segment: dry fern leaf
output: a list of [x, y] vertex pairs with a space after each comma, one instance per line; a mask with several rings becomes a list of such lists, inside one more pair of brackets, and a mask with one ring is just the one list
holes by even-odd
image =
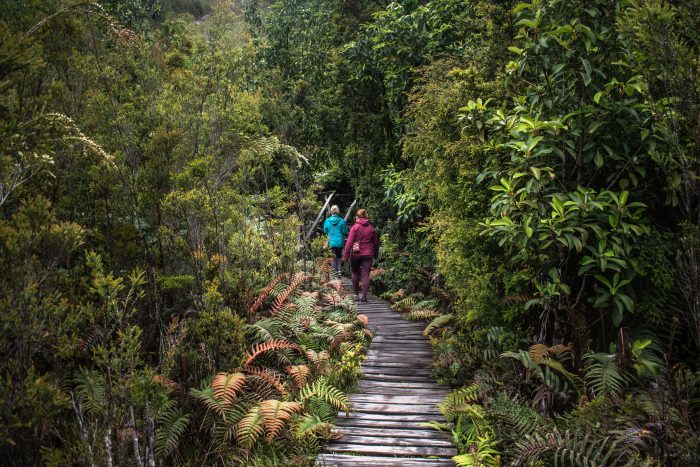
[[345, 331], [339, 334], [331, 340], [330, 345], [329, 344], [330, 349], [334, 349], [339, 345], [344, 342], [348, 340], [353, 335], [349, 332]]
[[232, 404], [236, 397], [236, 395], [242, 388], [246, 381], [246, 375], [240, 372], [232, 373], [221, 372], [216, 374], [211, 383], [214, 397], [224, 404]]
[[279, 275], [272, 280], [261, 292], [249, 309], [249, 313], [253, 314], [260, 311], [265, 300], [270, 294], [274, 289], [277, 284], [281, 280], [288, 274], [286, 272]]
[[384, 269], [374, 269], [370, 271], [370, 279], [373, 280], [377, 277], [382, 275], [386, 273], [386, 270]]
[[285, 396], [287, 394], [287, 390], [282, 383], [282, 378], [281, 374], [269, 368], [245, 366], [242, 370], [246, 373], [257, 377], [272, 386], [281, 396]]
[[327, 283], [324, 284], [324, 287], [333, 289], [337, 292], [341, 291], [343, 287], [342, 284], [342, 280], [338, 279], [327, 282]]
[[268, 443], [275, 439], [282, 430], [287, 422], [291, 419], [292, 414], [302, 411], [302, 405], [296, 402], [273, 400], [266, 400], [260, 403], [260, 411], [263, 417], [263, 424], [266, 434], [266, 439]]
[[305, 385], [310, 372], [310, 371], [307, 365], [295, 365], [293, 366], [289, 366], [286, 370], [288, 374], [290, 374], [299, 388], [303, 387]]
[[300, 351], [299, 345], [283, 340], [273, 340], [253, 345], [250, 352], [246, 352], [247, 357], [248, 357], [243, 366], [249, 366], [253, 360], [261, 354], [266, 352], [284, 349], [292, 349]]
[[343, 299], [337, 291], [331, 291], [333, 292], [325, 293], [323, 295], [323, 302], [328, 305], [335, 306], [337, 306]]
[[293, 277], [289, 286], [278, 295], [273, 304], [271, 310], [271, 314], [274, 315], [278, 313], [299, 285], [304, 281], [306, 277], [303, 272], [297, 272]]
[[411, 320], [420, 320], [431, 319], [436, 317], [440, 314], [437, 310], [431, 309], [416, 309], [407, 314], [407, 318]]
[[356, 317], [357, 323], [358, 321], [361, 325], [362, 326], [367, 326], [369, 323], [369, 318], [367, 315], [363, 314], [358, 314]]
[[178, 392], [181, 390], [181, 386], [177, 383], [170, 379], [160, 374], [158, 374], [153, 376], [153, 381], [161, 385], [167, 389], [174, 392]]

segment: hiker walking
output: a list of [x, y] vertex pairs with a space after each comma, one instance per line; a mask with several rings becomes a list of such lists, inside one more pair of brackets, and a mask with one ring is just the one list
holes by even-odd
[[331, 216], [326, 219], [324, 223], [323, 229], [328, 238], [327, 244], [333, 252], [332, 267], [339, 275], [341, 271], [343, 247], [345, 243], [345, 239], [348, 235], [348, 228], [343, 218], [340, 217], [339, 208], [336, 204], [331, 207]]
[[[374, 259], [377, 259], [379, 251], [379, 240], [375, 229], [368, 219], [368, 212], [364, 209], [359, 209], [356, 214], [356, 222], [351, 229], [343, 252], [343, 258], [345, 261], [350, 260], [352, 276], [352, 282], [356, 300], [366, 302], [368, 293], [370, 278], [370, 272]], [[362, 294], [360, 297], [360, 285], [359, 287], [360, 276], [362, 281]]]

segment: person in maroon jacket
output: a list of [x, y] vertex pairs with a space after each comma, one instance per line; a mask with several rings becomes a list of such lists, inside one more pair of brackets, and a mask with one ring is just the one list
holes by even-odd
[[[355, 300], [360, 301], [367, 302], [371, 268], [374, 260], [378, 258], [379, 248], [379, 240], [375, 229], [368, 219], [367, 210], [361, 209], [356, 212], [356, 222], [350, 230], [343, 253], [344, 262], [350, 260], [353, 287], [355, 294]], [[359, 283], [360, 275], [362, 279], [362, 296], [359, 295], [360, 291]]]

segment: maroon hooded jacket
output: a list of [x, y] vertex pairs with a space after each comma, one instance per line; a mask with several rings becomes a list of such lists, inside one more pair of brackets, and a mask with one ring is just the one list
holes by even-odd
[[[379, 248], [379, 240], [376, 231], [372, 225], [367, 219], [359, 218], [350, 230], [343, 253], [344, 260], [347, 261], [351, 255], [357, 257], [369, 257], [378, 258]], [[360, 253], [352, 253], [353, 242], [359, 242], [360, 246]]]

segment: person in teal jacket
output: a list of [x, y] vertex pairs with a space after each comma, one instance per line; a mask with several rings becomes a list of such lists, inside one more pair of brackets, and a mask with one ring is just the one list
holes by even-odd
[[349, 230], [343, 218], [340, 217], [338, 205], [333, 205], [331, 208], [331, 216], [325, 220], [323, 228], [324, 232], [328, 238], [327, 244], [333, 252], [332, 267], [339, 273], [341, 272], [343, 248], [349, 232]]

